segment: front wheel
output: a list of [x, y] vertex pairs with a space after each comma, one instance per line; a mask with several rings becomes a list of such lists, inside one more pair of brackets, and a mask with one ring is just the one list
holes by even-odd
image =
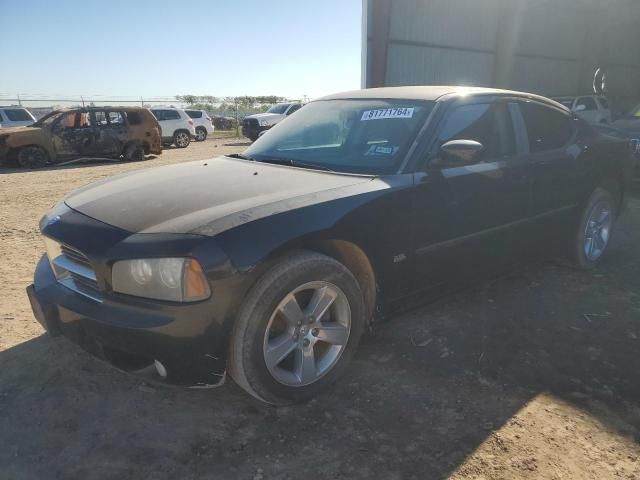
[[20, 166], [24, 168], [35, 169], [45, 167], [49, 160], [48, 152], [41, 147], [34, 145], [21, 148], [18, 152], [17, 161]]
[[187, 132], [181, 131], [177, 132], [174, 136], [174, 143], [177, 148], [185, 148], [189, 146], [191, 138], [189, 134]]
[[332, 258], [316, 253], [302, 251], [277, 264], [261, 277], [248, 295], [239, 313], [231, 335], [229, 373], [240, 386], [258, 399], [271, 404], [284, 404], [306, 400], [323, 390], [340, 375], [356, 351], [365, 323], [365, 311], [363, 297], [357, 281], [346, 267]]
[[595, 189], [585, 206], [573, 238], [573, 243], [570, 251], [573, 262], [580, 268], [587, 269], [594, 268], [608, 247], [613, 230], [616, 213], [616, 204], [614, 196], [608, 191], [600, 187]]

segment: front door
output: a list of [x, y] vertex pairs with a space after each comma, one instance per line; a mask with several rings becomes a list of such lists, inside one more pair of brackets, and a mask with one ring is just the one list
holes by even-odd
[[[457, 280], [475, 280], [507, 262], [512, 257], [517, 236], [529, 214], [530, 202], [530, 181], [526, 153], [514, 124], [512, 112], [515, 106], [505, 101], [495, 102], [467, 102], [452, 106], [440, 125], [437, 141], [431, 150], [424, 173], [416, 174], [415, 219], [416, 238], [414, 287], [416, 291], [445, 286]], [[442, 162], [441, 146], [451, 140], [475, 140], [485, 147], [469, 164], [448, 164]]]
[[66, 112], [58, 118], [52, 128], [53, 141], [57, 157], [62, 158], [75, 158], [90, 155], [93, 150], [95, 141], [95, 132], [89, 112], [79, 111]]
[[573, 225], [572, 220], [577, 201], [576, 176], [580, 174], [580, 166], [576, 164], [576, 158], [581, 153], [583, 148], [575, 143], [577, 129], [573, 117], [563, 111], [531, 101], [520, 101], [518, 105], [527, 135], [532, 186], [531, 228], [530, 237], [537, 239], [530, 245], [545, 248], [554, 244], [560, 236], [566, 235], [567, 229]]

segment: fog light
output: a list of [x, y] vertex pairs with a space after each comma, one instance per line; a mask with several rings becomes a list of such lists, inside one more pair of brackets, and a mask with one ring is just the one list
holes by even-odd
[[167, 373], [166, 369], [162, 363], [157, 360], [154, 360], [154, 364], [158, 374], [163, 378], [165, 378], [167, 377]]

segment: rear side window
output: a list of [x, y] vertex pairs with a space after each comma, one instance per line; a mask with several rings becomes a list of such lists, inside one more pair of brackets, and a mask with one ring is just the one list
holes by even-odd
[[202, 111], [200, 111], [186, 110], [186, 112], [190, 118], [202, 118]]
[[158, 121], [171, 120], [175, 120], [180, 119], [180, 114], [175, 110], [153, 110], [153, 112], [156, 117]]
[[572, 117], [557, 110], [530, 102], [520, 104], [520, 108], [525, 121], [529, 144], [530, 152], [538, 152], [556, 149], [563, 147], [569, 142], [573, 135], [574, 131], [574, 122]]
[[473, 104], [456, 107], [447, 119], [439, 137], [440, 145], [452, 140], [474, 140], [481, 143], [484, 147], [479, 161], [484, 161], [514, 155], [516, 150], [514, 132], [510, 114], [506, 103], [488, 104]]
[[130, 112], [126, 112], [127, 121], [129, 125], [139, 125], [143, 123], [143, 118], [140, 112], [132, 111], [128, 111]]
[[23, 109], [5, 109], [4, 112], [9, 121], [33, 121], [33, 120], [27, 111]]
[[581, 106], [585, 106], [585, 110], [590, 111], [597, 110], [598, 108], [594, 98], [590, 97], [583, 97], [577, 100], [575, 108], [577, 108], [576, 109]]

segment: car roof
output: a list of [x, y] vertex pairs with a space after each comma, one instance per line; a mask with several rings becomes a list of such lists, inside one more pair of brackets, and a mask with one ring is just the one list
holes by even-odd
[[319, 98], [318, 100], [351, 99], [364, 99], [368, 98], [375, 99], [393, 99], [416, 100], [437, 101], [450, 96], [479, 95], [493, 95], [516, 96], [535, 100], [565, 109], [567, 108], [552, 99], [536, 94], [509, 90], [479, 87], [449, 86], [403, 86], [401, 87], [390, 87], [374, 88], [348, 91]]

